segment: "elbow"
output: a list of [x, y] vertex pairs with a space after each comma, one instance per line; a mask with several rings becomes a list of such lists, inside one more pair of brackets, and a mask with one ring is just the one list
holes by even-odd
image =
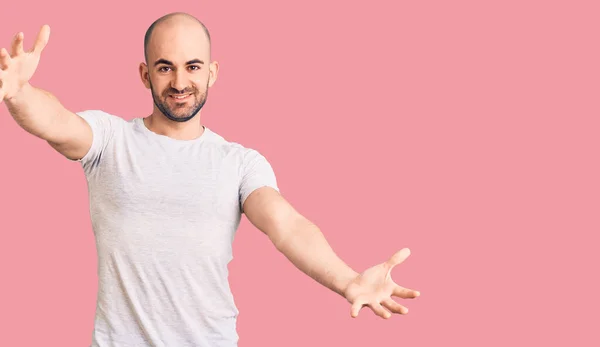
[[284, 252], [290, 242], [291, 234], [293, 233], [289, 232], [279, 232], [269, 236], [270, 240], [277, 250], [281, 252]]
[[301, 219], [286, 228], [282, 228], [270, 236], [270, 240], [279, 251], [284, 253], [296, 244], [301, 243], [312, 243], [308, 241], [313, 239], [317, 236], [322, 236], [320, 229], [316, 225], [305, 219]]

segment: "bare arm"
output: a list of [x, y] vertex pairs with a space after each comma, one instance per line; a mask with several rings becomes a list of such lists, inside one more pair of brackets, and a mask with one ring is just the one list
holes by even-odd
[[92, 132], [87, 122], [74, 113], [66, 109], [55, 96], [44, 90], [32, 86], [29, 82], [38, 65], [41, 53], [48, 40], [49, 34], [49, 27], [43, 26], [38, 35], [33, 49], [27, 52], [23, 51], [23, 33], [17, 34], [12, 44], [10, 56], [4, 47], [0, 51], [0, 100], [5, 102], [8, 110], [19, 126], [29, 133], [46, 141], [59, 152], [70, 159], [79, 159], [85, 155], [91, 146], [92, 142]]
[[371, 267], [359, 274], [343, 262], [333, 251], [318, 228], [294, 209], [277, 191], [269, 187], [264, 187], [258, 189], [249, 195], [244, 204], [244, 211], [251, 223], [266, 234], [279, 251], [285, 255], [296, 267], [323, 285], [344, 297], [351, 305], [351, 316], [355, 318], [363, 307], [368, 306], [377, 315], [386, 319], [391, 317], [392, 313], [407, 314], [409, 309], [394, 300], [392, 296], [407, 299], [412, 299], [421, 295], [418, 291], [402, 287], [395, 283], [391, 277], [391, 272], [394, 267], [404, 261], [410, 254], [410, 249], [404, 248], [394, 254], [386, 261]]
[[26, 83], [12, 98], [5, 100], [8, 110], [18, 124], [26, 131], [46, 141], [55, 149], [66, 157], [74, 160], [82, 158], [87, 152], [91, 146], [92, 140], [92, 134], [91, 129], [85, 120], [65, 108], [53, 94]]
[[358, 273], [341, 260], [329, 245], [319, 228], [299, 213], [274, 189], [265, 187], [253, 192], [246, 200], [244, 207], [245, 213], [251, 223], [266, 234], [278, 250], [283, 254], [300, 270], [324, 286], [343, 296], [349, 283], [358, 276]]

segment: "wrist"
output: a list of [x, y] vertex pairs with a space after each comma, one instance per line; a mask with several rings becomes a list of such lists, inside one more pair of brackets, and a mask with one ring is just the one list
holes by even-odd
[[347, 299], [347, 292], [348, 288], [353, 281], [359, 276], [359, 273], [351, 269], [349, 269], [346, 273], [337, 280], [336, 286], [338, 290], [337, 290], [340, 295]]
[[5, 95], [4, 99], [7, 103], [18, 101], [21, 96], [26, 93], [33, 88], [29, 82], [25, 82], [13, 93]]

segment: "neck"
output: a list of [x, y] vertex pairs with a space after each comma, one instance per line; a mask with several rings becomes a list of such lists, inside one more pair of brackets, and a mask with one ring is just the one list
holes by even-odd
[[200, 112], [194, 117], [186, 122], [180, 122], [172, 121], [162, 114], [159, 110], [155, 110], [151, 115], [143, 119], [144, 123], [149, 130], [157, 134], [162, 135], [179, 140], [193, 140], [201, 136], [204, 132], [204, 128], [201, 122]]

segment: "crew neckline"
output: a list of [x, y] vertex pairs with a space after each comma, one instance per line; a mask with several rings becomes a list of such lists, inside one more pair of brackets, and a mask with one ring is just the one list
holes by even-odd
[[134, 121], [142, 131], [144, 133], [149, 136], [157, 139], [161, 141], [176, 144], [193, 144], [203, 142], [209, 135], [211, 131], [207, 126], [203, 125], [204, 130], [202, 134], [198, 137], [193, 139], [188, 140], [184, 140], [172, 138], [166, 135], [159, 134], [152, 131], [147, 127], [144, 121], [144, 118], [139, 117], [134, 119]]

